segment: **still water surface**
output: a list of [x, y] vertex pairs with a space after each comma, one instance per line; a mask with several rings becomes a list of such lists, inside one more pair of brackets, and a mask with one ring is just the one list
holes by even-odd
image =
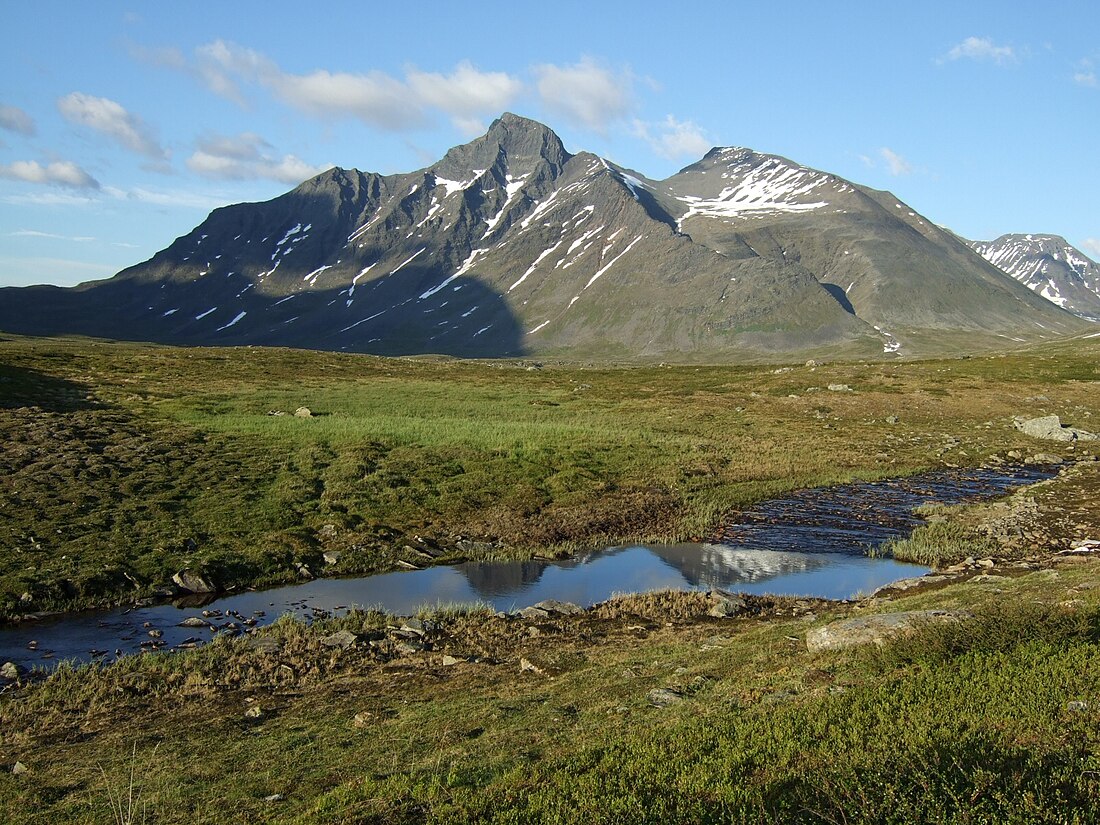
[[[924, 574], [928, 568], [864, 556], [753, 550], [710, 544], [679, 544], [612, 548], [563, 561], [477, 562], [349, 579], [323, 579], [262, 591], [248, 591], [219, 598], [200, 607], [178, 607], [172, 604], [76, 614], [0, 629], [0, 661], [14, 661], [26, 667], [51, 664], [63, 659], [112, 661], [118, 655], [138, 652], [151, 644], [150, 630], [161, 631], [156, 641], [170, 647], [207, 641], [231, 622], [241, 625], [241, 618], [253, 618], [261, 625], [288, 613], [307, 619], [322, 612], [339, 615], [353, 608], [377, 607], [401, 615], [410, 615], [424, 605], [482, 602], [502, 611], [515, 610], [551, 598], [588, 607], [614, 595], [668, 589], [724, 589], [744, 592], [845, 598], [867, 592], [899, 578]], [[186, 617], [203, 617], [203, 612], [221, 614], [206, 618], [211, 628], [178, 627]]]
[[[927, 568], [864, 555], [866, 550], [894, 537], [905, 535], [922, 521], [912, 509], [926, 500], [949, 503], [987, 498], [1053, 475], [1053, 468], [1018, 468], [940, 470], [917, 476], [799, 491], [732, 515], [717, 531], [721, 543], [615, 547], [561, 561], [477, 562], [351, 579], [322, 579], [275, 589], [226, 595], [201, 607], [168, 605], [71, 614], [0, 629], [0, 660], [48, 667], [63, 659], [106, 661], [155, 646], [169, 648], [199, 644], [219, 633], [240, 632], [246, 622], [261, 626], [286, 613], [306, 618], [374, 607], [408, 616], [424, 605], [482, 602], [509, 612], [549, 598], [589, 606], [617, 594], [667, 589], [712, 589], [847, 599], [901, 578], [922, 575]], [[207, 627], [179, 628], [181, 620], [205, 617]]]

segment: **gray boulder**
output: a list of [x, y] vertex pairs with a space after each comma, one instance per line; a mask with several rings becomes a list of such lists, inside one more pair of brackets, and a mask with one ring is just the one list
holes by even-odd
[[575, 603], [558, 601], [553, 599], [548, 599], [539, 602], [532, 606], [535, 609], [544, 611], [548, 614], [571, 615], [583, 613], [585, 610]]
[[192, 569], [184, 569], [173, 575], [172, 580], [179, 588], [187, 592], [194, 593], [212, 593], [217, 591], [215, 584], [197, 571]]
[[346, 650], [354, 646], [358, 639], [358, 635], [346, 630], [341, 630], [323, 637], [319, 640], [322, 646]]
[[882, 645], [889, 637], [911, 631], [921, 624], [932, 622], [958, 621], [971, 615], [962, 611], [918, 610], [865, 616], [842, 620], [808, 631], [806, 635], [807, 648], [812, 652], [838, 650], [869, 643]]
[[1097, 440], [1100, 436], [1087, 431], [1074, 428], [1063, 425], [1058, 415], [1050, 415], [1041, 417], [1029, 419], [1018, 417], [1014, 420], [1015, 428], [1030, 437], [1039, 439], [1064, 442]]
[[646, 698], [649, 703], [657, 707], [667, 707], [684, 701], [684, 696], [679, 692], [675, 690], [667, 688], [656, 688], [651, 690], [646, 694]]
[[736, 616], [748, 606], [745, 599], [738, 595], [716, 590], [709, 592], [707, 596], [711, 606], [706, 615], [718, 618], [727, 618]]
[[25, 673], [25, 669], [13, 662], [9, 661], [3, 664], [0, 668], [0, 678], [12, 681], [16, 681]]

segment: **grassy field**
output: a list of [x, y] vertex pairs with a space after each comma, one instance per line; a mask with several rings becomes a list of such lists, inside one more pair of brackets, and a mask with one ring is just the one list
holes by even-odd
[[[988, 555], [998, 559], [983, 575], [851, 603], [752, 596], [736, 618], [712, 618], [703, 593], [625, 596], [578, 615], [531, 622], [458, 607], [427, 615], [423, 650], [399, 646], [401, 620], [372, 611], [308, 626], [284, 618], [255, 636], [219, 639], [194, 651], [128, 657], [110, 666], [61, 667], [53, 676], [0, 687], [0, 821], [99, 823], [295, 822], [300, 823], [722, 823], [1091, 823], [1100, 820], [1100, 599], [1096, 561], [1053, 552], [1082, 537], [1100, 538], [1100, 463], [1091, 462], [1002, 502], [929, 511], [934, 520], [898, 552], [937, 562]], [[317, 572], [351, 572], [477, 556], [547, 554], [613, 538], [702, 536], [724, 511], [794, 487], [1054, 452], [1073, 457], [1096, 454], [1098, 445], [1033, 442], [1013, 429], [1012, 416], [1055, 413], [1083, 429], [1100, 429], [1100, 343], [1091, 338], [996, 358], [776, 367], [633, 367], [405, 360], [257, 349], [207, 350], [8, 337], [0, 342], [0, 596], [5, 614], [134, 599], [184, 567], [199, 568], [226, 585], [287, 580], [305, 563]], [[840, 618], [907, 609], [962, 611], [960, 621], [920, 626], [912, 637], [837, 652], [813, 653], [805, 632]], [[360, 640], [348, 649], [328, 646], [324, 634], [348, 629]], [[659, 708], [650, 697], [662, 688], [677, 698]]]
[[[707, 619], [702, 593], [620, 597], [585, 615], [532, 623], [477, 614], [440, 617], [430, 651], [390, 658], [364, 644], [343, 652], [323, 647], [321, 635], [338, 627], [369, 635], [393, 620], [375, 613], [312, 628], [283, 620], [267, 633], [278, 645], [261, 651], [238, 638], [187, 653], [134, 657], [107, 668], [66, 670], [0, 701], [0, 763], [26, 765], [29, 774], [0, 773], [0, 814], [6, 822], [117, 822], [110, 800], [134, 798], [135, 822], [461, 823], [978, 822], [1095, 823], [1100, 800], [1100, 594], [1095, 562], [1036, 571], [991, 585], [965, 583], [892, 602], [842, 606], [757, 597], [753, 612], [734, 619]], [[883, 646], [811, 654], [801, 640], [807, 630], [847, 614], [914, 608], [965, 609], [973, 618], [924, 628]], [[674, 689], [682, 700], [659, 708], [648, 699], [653, 689]], [[542, 671], [521, 668], [526, 656]]]
[[[190, 349], [72, 340], [37, 340], [9, 336], [0, 341], [0, 526], [0, 616], [146, 596], [184, 566], [201, 570], [223, 587], [290, 581], [304, 563], [313, 574], [366, 572], [473, 556], [555, 555], [583, 546], [637, 539], [668, 541], [706, 535], [719, 514], [792, 488], [911, 472], [946, 463], [975, 464], [1008, 451], [1051, 451], [1014, 431], [1011, 416], [1055, 413], [1086, 430], [1100, 407], [1100, 341], [1083, 340], [1006, 356], [937, 361], [753, 367], [627, 367], [405, 359], [254, 348]], [[339, 552], [339, 562], [325, 565], [325, 552]], [[313, 411], [308, 419], [292, 415], [302, 405]]]

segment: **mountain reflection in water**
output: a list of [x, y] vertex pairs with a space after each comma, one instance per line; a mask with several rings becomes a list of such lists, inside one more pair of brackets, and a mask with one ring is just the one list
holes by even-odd
[[[319, 579], [287, 587], [228, 595], [199, 606], [181, 603], [73, 614], [0, 629], [0, 661], [14, 661], [24, 666], [49, 665], [63, 659], [110, 661], [119, 652], [136, 653], [149, 646], [149, 628], [161, 631], [158, 641], [167, 649], [183, 644], [194, 644], [196, 634], [209, 639], [211, 633], [178, 626], [185, 618], [202, 616], [203, 611], [223, 618], [209, 621], [214, 634], [230, 632], [228, 617], [254, 618], [260, 626], [288, 613], [309, 620], [315, 615], [342, 614], [354, 608], [381, 608], [399, 615], [409, 615], [426, 605], [483, 602], [500, 611], [515, 610], [551, 598], [587, 607], [618, 594], [668, 589], [721, 589], [760, 593], [846, 598], [903, 577], [922, 574], [927, 568], [901, 564], [888, 559], [741, 549], [720, 545], [684, 544], [614, 548], [562, 561], [478, 562], [350, 579]], [[35, 651], [27, 647], [31, 640], [38, 642]]]

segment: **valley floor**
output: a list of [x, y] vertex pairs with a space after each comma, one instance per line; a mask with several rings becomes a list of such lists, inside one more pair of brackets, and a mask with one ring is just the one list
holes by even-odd
[[[406, 360], [262, 350], [200, 350], [6, 337], [0, 344], [0, 542], [0, 598], [5, 616], [142, 598], [189, 568], [229, 586], [269, 583], [316, 573], [356, 573], [473, 557], [513, 557], [613, 540], [703, 535], [726, 511], [790, 489], [954, 465], [1072, 458], [1061, 475], [995, 503], [936, 510], [901, 551], [932, 560], [939, 574], [853, 603], [695, 593], [623, 596], [576, 615], [501, 617], [472, 606], [426, 610], [413, 620], [369, 612], [307, 626], [284, 619], [253, 635], [221, 639], [187, 653], [149, 655], [0, 682], [0, 820], [15, 822], [701, 822], [1095, 822], [1100, 805], [1100, 509], [1100, 442], [1038, 442], [1013, 427], [1013, 417], [1053, 414], [1082, 429], [1100, 429], [1100, 342], [1082, 340], [989, 358], [775, 367], [639, 368]], [[819, 650], [813, 632], [842, 620], [911, 611], [938, 611], [910, 617], [912, 632], [869, 644]]]
[[[920, 586], [848, 603], [749, 596], [721, 619], [709, 614], [722, 595], [656, 594], [618, 598], [578, 615], [506, 619], [478, 610], [424, 614], [418, 622], [366, 613], [309, 628], [286, 620], [251, 638], [219, 641], [187, 654], [133, 657], [106, 668], [65, 669], [46, 680], [8, 689], [1, 699], [0, 807], [6, 822], [115, 822], [112, 802], [134, 800], [137, 822], [495, 822], [1093, 822], [1100, 807], [1100, 583], [1095, 552], [1056, 552], [1068, 535], [1100, 536], [1100, 513], [1092, 504], [1100, 487], [1100, 463], [1092, 462], [997, 503], [958, 510], [948, 517], [1000, 542], [996, 553]], [[917, 623], [914, 633], [842, 649], [810, 650], [812, 630], [849, 618], [919, 610], [949, 611], [952, 621]]]

